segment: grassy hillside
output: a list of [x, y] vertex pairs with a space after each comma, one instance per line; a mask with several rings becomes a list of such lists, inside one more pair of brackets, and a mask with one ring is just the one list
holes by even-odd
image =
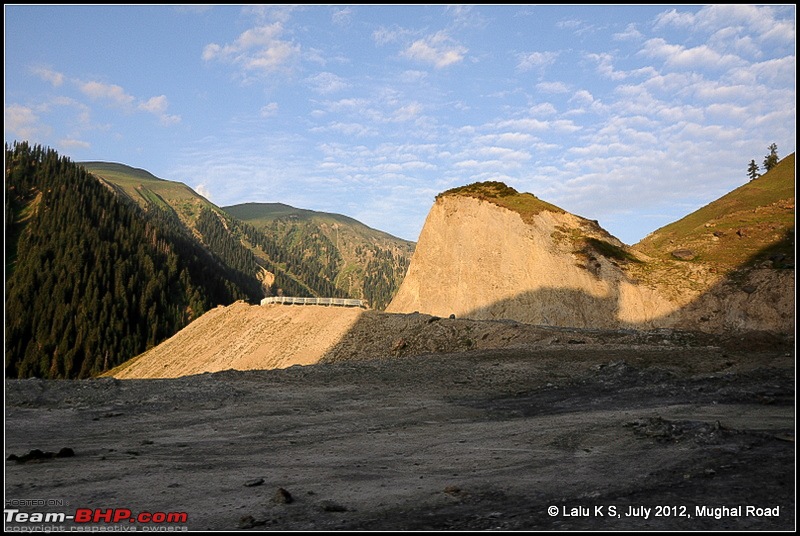
[[287, 251], [317, 251], [316, 258], [324, 262], [322, 268], [332, 275], [333, 284], [345, 295], [366, 300], [372, 308], [383, 309], [388, 304], [402, 281], [414, 250], [414, 243], [403, 240], [384, 232], [373, 229], [352, 218], [342, 215], [299, 209], [281, 203], [246, 203], [222, 208], [230, 215], [255, 227], [264, 233], [271, 236]]
[[713, 262], [726, 269], [771, 261], [776, 268], [791, 266], [794, 253], [795, 154], [785, 157], [775, 168], [760, 177], [747, 183], [681, 219], [657, 230], [646, 237], [634, 247], [652, 257], [663, 259], [675, 258], [674, 252], [687, 251], [687, 262]]
[[233, 217], [182, 183], [161, 179], [144, 170], [122, 164], [103, 162], [83, 162], [83, 166], [119, 195], [135, 202], [146, 210], [153, 208], [160, 209], [183, 227], [224, 263], [234, 268], [251, 291], [254, 301], [265, 295], [280, 294], [299, 296], [332, 296], [341, 297], [332, 281], [319, 267], [314, 257], [319, 251], [311, 255], [297, 250], [287, 251], [270, 235], [265, 235], [253, 227]]
[[234, 217], [258, 227], [267, 226], [277, 220], [289, 220], [315, 223], [321, 227], [325, 226], [335, 229], [334, 225], [347, 226], [353, 233], [368, 239], [386, 240], [410, 245], [413, 249], [413, 243], [393, 236], [388, 233], [372, 228], [353, 218], [344, 215], [296, 208], [282, 203], [245, 203], [221, 208]]
[[183, 183], [165, 180], [157, 177], [145, 170], [128, 166], [123, 164], [104, 162], [81, 162], [80, 164], [91, 173], [102, 180], [120, 194], [126, 196], [144, 208], [151, 206], [157, 206], [175, 213], [188, 228], [193, 227], [203, 208], [218, 209], [214, 205]]

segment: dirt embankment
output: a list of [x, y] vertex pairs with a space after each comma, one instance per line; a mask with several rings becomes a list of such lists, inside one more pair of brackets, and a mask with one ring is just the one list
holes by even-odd
[[510, 321], [493, 321], [439, 317], [417, 313], [397, 314], [338, 307], [269, 305], [253, 306], [239, 302], [227, 307], [219, 307], [205, 314], [168, 340], [105, 374], [120, 379], [169, 378], [227, 370], [266, 370], [321, 362], [364, 361], [386, 357], [406, 357], [430, 354], [451, 354], [465, 351], [510, 348], [573, 348], [580, 345], [602, 345], [608, 347], [628, 347], [649, 346], [680, 347], [689, 344], [703, 344], [709, 337], [699, 334], [661, 330], [648, 331], [583, 329], [537, 326]]
[[226, 307], [218, 307], [202, 316], [168, 340], [110, 371], [105, 375], [123, 379], [138, 378], [168, 378], [233, 369], [242, 370], [284, 368], [293, 365], [308, 365], [318, 362], [326, 352], [350, 330], [363, 313], [360, 309], [335, 307], [299, 306], [251, 306], [243, 302], [238, 302]]

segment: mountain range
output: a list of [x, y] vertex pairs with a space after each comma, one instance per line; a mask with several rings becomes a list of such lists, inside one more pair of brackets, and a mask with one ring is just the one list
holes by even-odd
[[159, 344], [213, 308], [242, 300], [253, 304], [266, 295], [354, 297], [367, 300], [373, 309], [492, 319], [503, 319], [557, 326], [630, 328], [675, 327], [705, 331], [748, 329], [785, 331], [794, 321], [786, 288], [793, 289], [794, 215], [794, 154], [782, 161], [775, 169], [694, 213], [655, 232], [635, 246], [627, 246], [593, 222], [500, 183], [480, 183], [442, 192], [436, 201], [417, 245], [368, 227], [346, 216], [299, 209], [278, 203], [250, 203], [219, 208], [183, 184], [157, 178], [145, 170], [107, 162], [74, 163], [43, 147], [17, 143], [6, 147], [6, 377], [70, 378], [96, 376]]
[[[6, 146], [6, 377], [90, 377], [115, 366], [165, 340], [210, 309], [242, 300], [254, 303], [269, 295], [353, 297], [367, 300], [372, 307], [381, 308], [392, 298], [414, 245], [342, 216], [315, 213], [315, 219], [302, 220], [284, 212], [292, 207], [260, 206], [254, 226], [231, 215], [183, 184], [161, 179], [146, 171], [116, 163], [98, 162], [75, 163], [49, 149], [24, 142]], [[338, 236], [332, 241], [324, 232], [333, 230]]]

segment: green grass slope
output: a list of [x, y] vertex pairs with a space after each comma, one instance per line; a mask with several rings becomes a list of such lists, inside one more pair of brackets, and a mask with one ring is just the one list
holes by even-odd
[[80, 162], [82, 166], [119, 193], [126, 196], [144, 208], [153, 205], [173, 211], [188, 228], [193, 227], [203, 208], [208, 208], [219, 212], [218, 208], [185, 184], [178, 182], [161, 179], [147, 171], [122, 164], [106, 162]]
[[290, 220], [314, 223], [321, 226], [327, 226], [335, 229], [334, 225], [348, 227], [352, 233], [363, 237], [368, 240], [386, 240], [405, 244], [413, 247], [413, 243], [399, 238], [385, 232], [372, 228], [353, 218], [344, 215], [297, 208], [281, 203], [258, 203], [252, 202], [223, 207], [224, 211], [234, 217], [259, 227], [271, 224], [277, 220]]
[[736, 189], [681, 219], [657, 230], [646, 237], [633, 247], [657, 259], [674, 259], [673, 252], [684, 250], [691, 252], [689, 262], [709, 262], [717, 264], [722, 268], [733, 268], [771, 261], [776, 268], [792, 266], [794, 247], [795, 155], [791, 154], [783, 159], [777, 166], [762, 176]]
[[259, 277], [267, 294], [282, 293], [286, 295], [354, 297], [365, 299], [375, 308], [382, 308], [387, 304], [403, 277], [415, 244], [367, 226], [347, 216], [302, 209], [279, 203], [247, 203], [221, 209], [184, 184], [159, 178], [145, 170], [117, 163], [101, 162], [82, 162], [82, 166], [119, 195], [134, 201], [146, 210], [155, 207], [171, 215], [226, 264], [234, 268], [245, 277]]

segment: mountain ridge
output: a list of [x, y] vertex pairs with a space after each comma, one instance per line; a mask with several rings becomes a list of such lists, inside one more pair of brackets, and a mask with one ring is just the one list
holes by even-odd
[[[274, 209], [258, 228], [217, 207], [182, 183], [160, 179], [145, 170], [115, 163], [91, 162], [86, 178], [69, 160], [39, 148], [21, 144], [6, 150], [7, 222], [6, 240], [8, 312], [6, 327], [12, 342], [7, 351], [7, 376], [85, 377], [119, 364], [119, 360], [154, 345], [213, 307], [288, 289], [301, 295], [345, 295], [370, 284], [382, 299], [391, 299], [393, 282], [403, 281], [386, 310], [396, 313], [424, 312], [435, 318], [453, 314], [464, 318], [510, 320], [543, 325], [616, 329], [678, 328], [717, 333], [756, 330], [790, 333], [794, 327], [794, 153], [770, 172], [720, 198], [726, 202], [747, 195], [758, 201], [727, 209], [717, 201], [655, 232], [633, 246], [627, 246], [592, 221], [498, 183], [477, 183], [442, 192], [431, 209], [442, 233], [423, 230], [413, 258], [427, 256], [428, 277], [413, 261], [404, 269], [400, 248], [411, 245], [380, 246], [387, 233], [372, 234], [374, 244], [344, 243], [352, 218], [276, 204], [244, 203], [245, 209]], [[140, 254], [131, 250], [117, 258], [114, 247], [124, 232], [102, 224], [109, 218], [105, 198], [112, 192], [130, 228], [141, 229]], [[68, 214], [68, 210], [89, 211], [76, 220], [83, 234], [60, 236], [64, 229], [48, 219], [47, 233], [36, 229], [48, 214]], [[127, 284], [113, 276], [129, 258], [146, 270]], [[71, 297], [85, 295], [87, 316], [69, 309]], [[348, 267], [348, 254], [368, 261], [361, 267]], [[199, 275], [203, 269], [210, 290], [202, 290]], [[69, 290], [59, 289], [60, 280], [76, 282]], [[125, 312], [133, 295], [138, 313]], [[92, 319], [79, 330], [74, 319]], [[77, 198], [53, 195], [52, 191], [69, 192]], [[169, 314], [179, 323], [162, 323]], [[109, 348], [95, 346], [101, 341], [111, 341]], [[720, 253], [736, 254], [713, 262]], [[419, 301], [433, 297], [438, 306]], [[47, 241], [59, 237], [65, 247]], [[97, 191], [87, 177], [97, 178]], [[371, 269], [374, 277], [368, 280], [363, 275]], [[432, 235], [437, 247], [428, 250]], [[178, 252], [191, 252], [183, 261]]]
[[[295, 208], [281, 203], [248, 203], [220, 208], [183, 183], [159, 178], [146, 170], [114, 162], [93, 161], [81, 163], [111, 189], [146, 208], [150, 206], [160, 207], [172, 215], [194, 236], [221, 257], [238, 266], [239, 270], [253, 280], [248, 284], [254, 288], [259, 285], [263, 295], [292, 295], [296, 296], [349, 297], [365, 299], [375, 308], [383, 308], [394, 293], [404, 272], [414, 244], [368, 226], [349, 216]], [[374, 254], [360, 255], [348, 251], [348, 244], [338, 244], [339, 238], [375, 248]], [[340, 228], [351, 230], [349, 239]]]

